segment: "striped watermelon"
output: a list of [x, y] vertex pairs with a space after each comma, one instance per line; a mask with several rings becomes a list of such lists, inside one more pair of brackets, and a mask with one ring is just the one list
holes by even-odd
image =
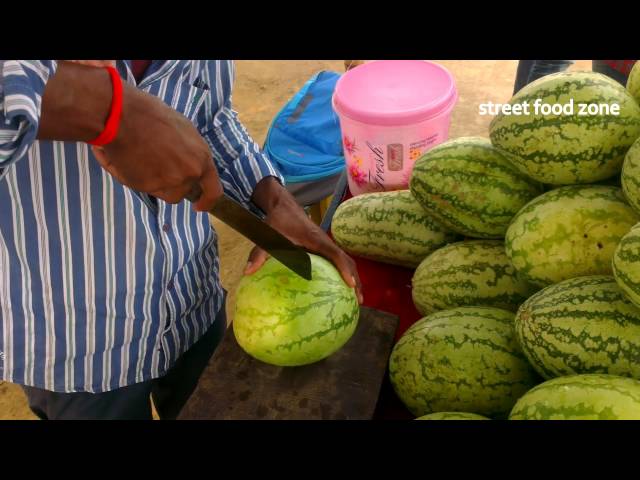
[[[509, 103], [513, 105], [528, 102], [530, 106], [530, 115], [497, 115], [490, 124], [490, 137], [493, 145], [509, 154], [512, 161], [520, 170], [538, 181], [555, 185], [590, 183], [608, 178], [620, 171], [625, 154], [634, 141], [640, 136], [640, 107], [623, 86], [604, 75], [592, 72], [564, 72], [546, 76], [533, 82], [518, 92]], [[580, 103], [617, 104], [621, 107], [619, 115], [578, 116]], [[568, 104], [572, 99], [574, 103], [574, 115], [534, 114], [533, 104], [539, 98], [543, 104]]]
[[640, 382], [634, 379], [612, 375], [594, 374], [586, 374], [560, 377], [545, 382], [535, 387], [518, 400], [510, 415], [509, 420], [640, 420]]
[[477, 137], [464, 137], [438, 145], [430, 150], [416, 162], [410, 181], [410, 190], [423, 207], [449, 228], [468, 237], [494, 239], [503, 238], [509, 222], [522, 206], [542, 192], [542, 186], [530, 180], [516, 169], [502, 154], [492, 147], [488, 139]]
[[640, 62], [636, 62], [633, 67], [628, 78], [626, 87], [629, 92], [635, 99], [640, 104]]
[[412, 294], [414, 303], [419, 312], [425, 315], [441, 310], [464, 306], [491, 306], [515, 312], [521, 303], [525, 301], [536, 289], [525, 281], [519, 278], [504, 251], [504, 243], [498, 240], [470, 240], [451, 244], [436, 251], [426, 258], [417, 268], [412, 281]]
[[614, 254], [612, 265], [615, 279], [618, 285], [626, 295], [629, 300], [640, 308], [640, 224], [637, 224], [622, 238]]
[[311, 254], [312, 279], [308, 281], [294, 273], [273, 258], [268, 259], [261, 269], [252, 275], [243, 277], [238, 286], [233, 330], [238, 343], [248, 354], [261, 361], [280, 366], [295, 366], [308, 364], [324, 359], [339, 349], [350, 339], [356, 328], [359, 316], [359, 307], [354, 290], [345, 284], [336, 268], [324, 258]]
[[534, 368], [545, 378], [587, 373], [599, 373], [633, 377], [640, 379], [640, 310], [629, 301], [611, 276], [585, 276], [567, 280], [545, 288], [528, 299], [518, 310], [515, 321], [516, 335], [524, 353]]
[[332, 220], [332, 234], [337, 244], [347, 252], [381, 262], [414, 268], [428, 255], [439, 247], [456, 240], [458, 236], [450, 231], [428, 214], [414, 198], [408, 190], [372, 193], [356, 196], [342, 203], [337, 209]]
[[627, 153], [623, 165], [621, 180], [622, 187], [626, 198], [631, 206], [638, 212], [640, 212], [640, 138], [632, 146]]
[[418, 321], [410, 327], [395, 345], [389, 361], [389, 372], [391, 383], [399, 398], [415, 416], [444, 411], [467, 411], [491, 417], [506, 416], [519, 397], [537, 383], [537, 376], [520, 350], [515, 337], [514, 326], [514, 314], [504, 310], [488, 307], [463, 307], [435, 313]]
[[461, 412], [439, 412], [422, 416], [415, 419], [416, 420], [490, 420], [489, 418], [479, 415], [473, 413]]
[[621, 189], [608, 186], [565, 186], [545, 193], [525, 206], [514, 219], [507, 232], [505, 242], [506, 253], [515, 268], [522, 277], [535, 285], [544, 286], [578, 276], [604, 274], [611, 275], [611, 261], [615, 248], [620, 240], [640, 218], [638, 214], [626, 203]]

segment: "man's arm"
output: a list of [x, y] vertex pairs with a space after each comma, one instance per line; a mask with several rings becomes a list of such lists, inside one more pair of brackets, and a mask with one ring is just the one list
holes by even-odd
[[[268, 177], [259, 182], [253, 194], [252, 199], [267, 215], [267, 222], [295, 243], [304, 247], [308, 250], [329, 259], [339, 270], [343, 279], [350, 287], [355, 288], [359, 303], [363, 302], [362, 288], [355, 262], [329, 238], [327, 234], [317, 225], [310, 220], [306, 213], [297, 203], [292, 195], [273, 177]], [[251, 274], [258, 270], [267, 259], [267, 255], [265, 251], [256, 247], [251, 253], [245, 273]]]
[[90, 141], [97, 137], [103, 129], [110, 110], [112, 94], [112, 86], [108, 72], [103, 68], [93, 68], [80, 65], [61, 62], [57, 72], [47, 83], [42, 100], [42, 107], [37, 138], [43, 140], [73, 141], [86, 142]]
[[281, 184], [284, 184], [284, 179], [278, 170], [257, 144], [250, 136], [231, 108], [229, 99], [226, 104], [218, 114], [219, 118], [224, 119], [221, 124], [204, 133], [204, 137], [209, 145], [225, 192], [230, 196], [248, 208], [261, 207], [254, 203], [251, 198], [256, 187], [264, 178], [271, 177]]
[[[208, 146], [192, 123], [158, 99], [125, 83], [123, 87], [122, 117], [117, 136], [112, 144], [93, 150], [102, 167], [123, 184], [133, 189], [153, 195], [171, 203], [180, 202], [197, 184], [203, 193], [194, 206], [197, 210], [205, 211], [210, 209], [222, 192]], [[0, 99], [4, 108], [0, 110], [0, 118], [8, 128], [0, 129], [0, 167], [5, 167], [20, 159], [36, 139], [87, 142], [97, 137], [102, 130], [110, 110], [112, 90], [111, 80], [106, 70], [69, 62], [39, 61], [4, 61], [2, 72], [3, 93]]]
[[3, 60], [0, 66], [0, 168], [5, 169], [22, 158], [36, 139], [42, 107], [42, 98], [47, 81], [56, 72], [57, 62], [49, 60], [32, 61], [14, 60]]

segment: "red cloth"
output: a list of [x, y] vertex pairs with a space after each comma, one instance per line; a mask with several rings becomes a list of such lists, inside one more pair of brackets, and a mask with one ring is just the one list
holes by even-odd
[[152, 60], [131, 60], [131, 68], [133, 75], [137, 82], [140, 82], [145, 72], [152, 62]]
[[[402, 334], [422, 316], [416, 309], [413, 302], [411, 291], [411, 282], [414, 271], [410, 269], [381, 263], [353, 256], [362, 283], [365, 306], [394, 314], [400, 319], [394, 343], [398, 341]], [[414, 417], [401, 402], [394, 391], [387, 373], [383, 382], [374, 416], [374, 420], [410, 420]]]
[[603, 60], [607, 65], [623, 74], [628, 75], [633, 67], [637, 60]]
[[[422, 316], [415, 308], [411, 293], [411, 281], [414, 271], [410, 269], [381, 263], [358, 257], [352, 256], [356, 264], [362, 285], [364, 300], [363, 305], [396, 315], [399, 319], [399, 324], [394, 341], [396, 343], [403, 333]], [[387, 373], [382, 386], [374, 416], [374, 420], [409, 420], [414, 418], [395, 394]]]

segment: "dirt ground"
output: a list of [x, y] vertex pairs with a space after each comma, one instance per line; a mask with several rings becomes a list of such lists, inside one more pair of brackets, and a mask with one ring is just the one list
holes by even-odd
[[[315, 73], [321, 70], [343, 71], [343, 60], [327, 60], [271, 61], [237, 61], [237, 77], [233, 96], [234, 107], [239, 113], [240, 118], [254, 139], [262, 144], [272, 119], [291, 96]], [[474, 135], [486, 136], [490, 117], [478, 116], [478, 104], [489, 101], [506, 102], [511, 96], [517, 61], [449, 61], [438, 61], [451, 71], [456, 80], [459, 91], [459, 101], [453, 112], [450, 137]], [[229, 318], [233, 319], [234, 293], [252, 244], [224, 225], [214, 221], [220, 240], [221, 275], [223, 284], [229, 292], [229, 301], [227, 307]], [[0, 420], [11, 419], [35, 419], [28, 408], [24, 395], [18, 386], [0, 381]], [[590, 70], [590, 61], [578, 61], [571, 69]]]

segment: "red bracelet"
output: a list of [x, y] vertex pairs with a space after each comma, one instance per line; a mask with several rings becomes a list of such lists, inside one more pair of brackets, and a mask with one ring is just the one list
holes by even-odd
[[89, 144], [97, 146], [103, 146], [112, 142], [115, 138], [118, 132], [122, 110], [122, 96], [123, 88], [121, 79], [116, 69], [112, 67], [105, 67], [110, 74], [113, 90], [110, 113], [107, 119], [105, 127], [101, 134], [92, 141], [88, 142]]

